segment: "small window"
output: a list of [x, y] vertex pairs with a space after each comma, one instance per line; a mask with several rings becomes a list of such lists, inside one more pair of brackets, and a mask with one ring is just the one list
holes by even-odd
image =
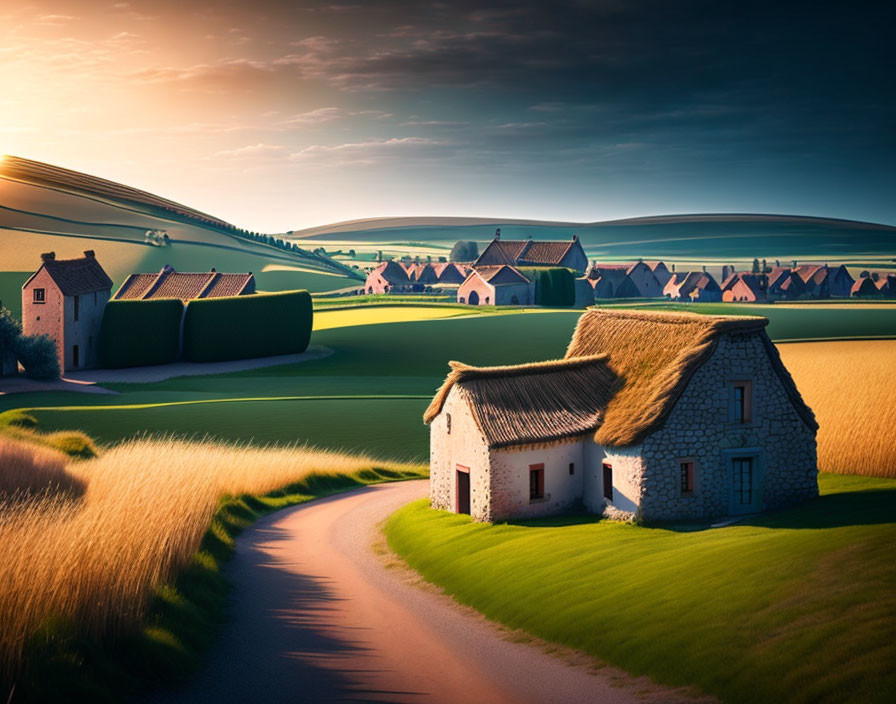
[[544, 464], [538, 464], [536, 465], [530, 465], [529, 471], [530, 485], [530, 500], [539, 500], [544, 498]]
[[33, 303], [41, 304], [45, 303], [45, 288], [34, 288], [33, 291]]
[[691, 461], [683, 461], [679, 463], [680, 471], [680, 482], [681, 496], [686, 497], [693, 496], [695, 484], [694, 483], [694, 463]]
[[446, 417], [447, 434], [451, 434], [452, 423], [451, 414], [447, 412]]
[[613, 489], [612, 466], [609, 464], [605, 463], [602, 465], [603, 475], [603, 494], [605, 499], [612, 501], [613, 499]]
[[733, 423], [747, 423], [751, 422], [752, 400], [752, 381], [733, 381], [731, 387], [731, 401], [730, 418]]
[[573, 463], [569, 463], [569, 474], [570, 476], [574, 475], [575, 471], [575, 464]]
[[80, 296], [76, 295], [75, 294], [73, 304], [74, 302], [74, 320], [76, 323], [79, 319], [80, 305]]
[[73, 367], [76, 367], [80, 366], [79, 351], [79, 345], [74, 345], [72, 349]]

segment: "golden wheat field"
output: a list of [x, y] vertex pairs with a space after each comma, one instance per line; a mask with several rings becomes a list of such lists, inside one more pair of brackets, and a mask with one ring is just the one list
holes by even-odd
[[131, 441], [109, 450], [97, 459], [66, 464], [62, 454], [0, 435], [0, 473], [9, 475], [0, 488], [0, 664], [7, 672], [19, 666], [27, 637], [51, 615], [63, 614], [88, 634], [113, 633], [138, 621], [155, 585], [168, 579], [196, 552], [222, 495], [265, 494], [315, 474], [353, 474], [373, 466], [406, 471], [410, 466], [383, 463], [367, 458], [301, 448], [273, 449], [247, 449], [204, 443], [146, 439]]
[[820, 426], [817, 438], [819, 470], [827, 472], [896, 478], [896, 353], [896, 341], [886, 340], [867, 341], [841, 341], [783, 344], [778, 345], [783, 361], [790, 371], [803, 397], [814, 412]]

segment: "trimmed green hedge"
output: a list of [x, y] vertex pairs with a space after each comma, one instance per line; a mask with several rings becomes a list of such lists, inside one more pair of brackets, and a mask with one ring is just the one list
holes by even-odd
[[553, 307], [570, 307], [575, 305], [575, 277], [572, 271], [563, 267], [543, 268], [528, 267], [520, 269], [530, 280], [536, 283], [535, 304]]
[[114, 300], [107, 303], [103, 314], [99, 345], [100, 360], [103, 367], [116, 368], [165, 364], [175, 361], [179, 355], [180, 329], [184, 305], [179, 299], [153, 299], [149, 300]]
[[307, 349], [312, 329], [313, 314], [311, 297], [306, 290], [287, 292], [192, 300], [187, 306], [183, 334], [185, 359], [195, 362], [206, 362], [261, 357], [303, 352]]

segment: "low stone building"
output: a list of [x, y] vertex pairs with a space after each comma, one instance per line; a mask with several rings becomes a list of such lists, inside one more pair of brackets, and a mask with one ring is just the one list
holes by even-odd
[[503, 265], [501, 266], [484, 266], [475, 268], [458, 288], [457, 297], [458, 302], [473, 305], [531, 305], [534, 300], [534, 284], [515, 267]]
[[765, 331], [766, 318], [706, 316], [686, 313], [592, 310], [581, 316], [564, 360], [516, 366], [477, 368], [451, 362], [451, 371], [423, 417], [431, 432], [430, 466], [431, 500], [435, 508], [470, 514], [479, 521], [498, 521], [545, 516], [584, 505], [588, 510], [620, 518], [639, 516], [649, 520], [691, 519], [751, 513], [799, 502], [817, 495], [816, 423]]
[[24, 335], [47, 335], [56, 342], [59, 360], [60, 370], [65, 371], [95, 367], [98, 363], [99, 334], [104, 309], [109, 299], [112, 282], [96, 258], [93, 250], [86, 250], [82, 259], [57, 260], [54, 252], [42, 254], [42, 265], [24, 284], [22, 290], [22, 322]]

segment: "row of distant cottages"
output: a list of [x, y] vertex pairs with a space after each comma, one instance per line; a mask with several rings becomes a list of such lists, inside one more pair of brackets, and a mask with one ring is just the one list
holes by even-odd
[[721, 286], [706, 270], [677, 272], [673, 264], [671, 270], [662, 261], [607, 264], [589, 261], [578, 238], [565, 241], [503, 240], [498, 233], [473, 264], [444, 263], [437, 264], [425, 263], [402, 264], [392, 261], [384, 262], [369, 273], [364, 290], [370, 294], [397, 293], [417, 293], [440, 288], [457, 288], [457, 302], [475, 305], [526, 305], [534, 302], [534, 285], [521, 269], [529, 267], [564, 267], [584, 275], [577, 280], [577, 300], [588, 304], [590, 299], [621, 298], [659, 298], [687, 302], [749, 302], [840, 297], [875, 297], [896, 298], [896, 275], [870, 273], [855, 281], [845, 266], [809, 265], [789, 267], [775, 266], [765, 273], [738, 272], [724, 266]]
[[56, 342], [61, 371], [95, 367], [98, 363], [98, 340], [104, 310], [108, 300], [142, 300], [166, 298], [178, 298], [185, 302], [194, 299], [244, 295], [256, 293], [256, 283], [252, 273], [224, 273], [214, 270], [198, 273], [180, 273], [167, 265], [155, 273], [131, 274], [113, 296], [111, 290], [113, 283], [97, 259], [93, 250], [87, 250], [81, 258], [61, 260], [52, 252], [43, 254], [41, 267], [24, 283], [22, 291], [22, 316], [23, 330], [26, 335], [47, 335]]

